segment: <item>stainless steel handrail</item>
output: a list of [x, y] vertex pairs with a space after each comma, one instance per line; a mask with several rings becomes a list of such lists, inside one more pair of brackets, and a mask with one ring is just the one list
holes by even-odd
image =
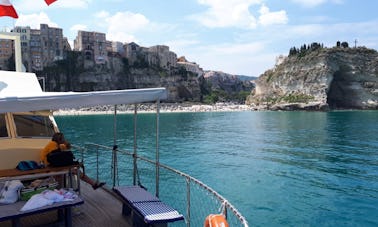
[[[240, 212], [226, 199], [213, 189], [201, 181], [185, 173], [168, 166], [154, 161], [144, 157], [136, 155], [129, 151], [125, 150], [117, 149], [118, 154], [128, 155], [133, 157], [133, 162], [137, 159], [144, 161], [165, 169], [182, 177], [184, 177], [187, 185], [187, 194], [186, 192], [187, 197], [186, 212], [187, 212], [186, 216], [187, 226], [190, 226], [190, 221], [191, 217], [190, 208], [191, 195], [190, 184], [192, 182], [201, 188], [205, 190], [211, 194], [222, 205], [223, 209], [222, 211], [226, 218], [229, 213], [226, 212], [228, 208], [240, 223], [243, 227], [248, 227], [248, 222]], [[96, 150], [101, 149], [105, 151], [113, 152], [113, 148], [111, 147], [93, 143], [87, 143], [85, 147], [92, 147], [92, 146], [96, 147]], [[83, 152], [86, 152], [87, 148], [80, 148], [81, 156], [84, 162], [84, 157]], [[118, 182], [112, 182], [114, 186]], [[96, 163], [97, 168], [100, 166]], [[114, 177], [112, 180], [115, 181]], [[134, 165], [134, 170], [136, 169]], [[98, 157], [96, 160], [98, 161]]]

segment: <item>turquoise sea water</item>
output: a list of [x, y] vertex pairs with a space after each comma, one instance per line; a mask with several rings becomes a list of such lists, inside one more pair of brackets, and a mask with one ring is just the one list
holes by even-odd
[[[378, 226], [378, 111], [338, 111], [336, 112], [244, 112], [214, 113], [161, 113], [160, 118], [160, 161], [199, 179], [215, 189], [232, 203], [246, 218], [251, 226]], [[61, 129], [74, 145], [89, 140], [113, 145], [113, 116], [94, 115], [92, 116], [68, 116], [55, 118]], [[143, 114], [138, 117], [139, 149], [150, 147], [153, 137], [155, 114]], [[132, 123], [125, 124], [123, 118], [133, 119], [131, 115], [119, 115], [117, 128], [120, 146], [132, 144]]]

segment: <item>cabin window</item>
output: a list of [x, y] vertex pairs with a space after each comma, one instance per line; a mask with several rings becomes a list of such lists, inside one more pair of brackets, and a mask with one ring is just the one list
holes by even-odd
[[8, 133], [5, 119], [5, 114], [0, 114], [0, 137], [8, 137]]
[[52, 122], [48, 116], [34, 115], [13, 115], [16, 128], [16, 130], [17, 136], [24, 137], [50, 137], [53, 135], [54, 131], [53, 123]]

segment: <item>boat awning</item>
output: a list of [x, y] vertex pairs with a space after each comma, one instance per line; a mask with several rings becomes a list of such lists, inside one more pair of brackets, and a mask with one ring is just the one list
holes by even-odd
[[99, 105], [107, 105], [130, 104], [148, 102], [154, 102], [158, 100], [163, 100], [167, 98], [167, 93], [165, 88], [156, 88], [136, 89], [103, 91], [83, 92], [43, 92], [39, 84], [37, 77], [32, 73], [22, 73], [16, 72], [0, 71], [0, 113], [9, 112], [38, 111], [36, 110], [55, 110], [67, 108], [72, 108], [87, 107]]

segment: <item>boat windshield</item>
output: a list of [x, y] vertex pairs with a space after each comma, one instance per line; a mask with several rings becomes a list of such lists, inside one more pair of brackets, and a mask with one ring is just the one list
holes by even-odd
[[16, 128], [16, 132], [18, 137], [50, 137], [53, 135], [54, 131], [53, 123], [49, 117], [50, 116], [36, 115], [30, 115], [14, 114], [13, 116]]
[[0, 114], [0, 137], [8, 137], [8, 133], [6, 124], [5, 119], [5, 114]]

